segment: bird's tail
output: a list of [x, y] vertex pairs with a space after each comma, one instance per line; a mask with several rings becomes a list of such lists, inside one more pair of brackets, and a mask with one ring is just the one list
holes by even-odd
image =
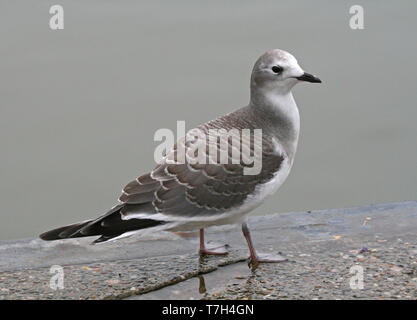
[[51, 240], [57, 240], [71, 238], [94, 236], [101, 236], [92, 243], [104, 242], [131, 232], [134, 231], [157, 226], [165, 222], [149, 219], [137, 219], [123, 220], [121, 219], [120, 210], [124, 207], [124, 203], [111, 209], [110, 211], [96, 219], [82, 222], [61, 227], [42, 233], [39, 237], [44, 240], [50, 241]]

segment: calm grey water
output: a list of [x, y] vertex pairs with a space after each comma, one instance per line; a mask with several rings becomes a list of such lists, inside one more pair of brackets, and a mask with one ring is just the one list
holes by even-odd
[[294, 95], [300, 109], [302, 125], [299, 147], [292, 173], [277, 195], [256, 210], [255, 214], [353, 206], [373, 203], [416, 199], [417, 181], [417, 106], [416, 102], [417, 44], [415, 40], [417, 1], [361, 1], [365, 11], [365, 30], [349, 29], [349, 4], [338, 1], [174, 1], [59, 1], [65, 11], [65, 30], [55, 31], [49, 29], [49, 9], [51, 1], [1, 1], [0, 8], [0, 202], [0, 239], [31, 237], [53, 227], [94, 217], [114, 205], [124, 184], [154, 167], [153, 152], [158, 143], [153, 141], [153, 133], [160, 128], [176, 129], [176, 120], [186, 120], [188, 130], [198, 124], [247, 104], [249, 96], [249, 77], [253, 63], [262, 52], [271, 48], [282, 48], [294, 54], [304, 69], [319, 76], [324, 81], [322, 85], [301, 84], [295, 88]]

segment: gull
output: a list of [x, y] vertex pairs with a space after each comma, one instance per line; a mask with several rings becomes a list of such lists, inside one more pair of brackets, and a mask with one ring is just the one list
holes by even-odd
[[[204, 229], [211, 226], [231, 224], [240, 224], [250, 252], [249, 266], [255, 268], [262, 262], [283, 262], [285, 258], [276, 254], [261, 254], [255, 250], [247, 224], [247, 218], [249, 213], [264, 202], [267, 197], [275, 193], [287, 178], [292, 167], [298, 143], [300, 127], [299, 111], [291, 91], [296, 84], [303, 81], [315, 83], [322, 83], [320, 79], [311, 74], [304, 72], [293, 55], [280, 49], [274, 49], [266, 52], [258, 58], [253, 68], [250, 80], [250, 101], [248, 105], [230, 113], [205, 123], [190, 131], [171, 148], [152, 171], [139, 177], [126, 185], [119, 199], [120, 203], [98, 218], [58, 228], [41, 234], [40, 238], [44, 240], [53, 240], [93, 236], [100, 236], [92, 243], [98, 243], [115, 240], [145, 231], [168, 231], [181, 233], [200, 230], [200, 254], [227, 254], [226, 246], [208, 247], [204, 240]], [[261, 165], [256, 174], [247, 172], [250, 166], [244, 159], [243, 150], [248, 150], [253, 153], [258, 149], [260, 153], [259, 158]], [[213, 161], [213, 154], [206, 151], [214, 147], [215, 153], [226, 150], [226, 162]], [[252, 133], [261, 129], [261, 138], [256, 140], [252, 134], [249, 139], [242, 134], [245, 129]], [[226, 146], [218, 143], [218, 134], [225, 135]], [[177, 161], [181, 151], [185, 152], [185, 161]], [[233, 150], [241, 151], [242, 155], [234, 156]], [[195, 148], [203, 144], [204, 148]], [[201, 161], [193, 161], [198, 157]]]

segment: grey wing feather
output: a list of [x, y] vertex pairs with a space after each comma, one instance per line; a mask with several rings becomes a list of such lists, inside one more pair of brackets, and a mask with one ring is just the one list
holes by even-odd
[[[226, 212], [241, 205], [249, 195], [253, 193], [257, 186], [270, 180], [280, 168], [285, 158], [285, 154], [277, 152], [273, 141], [262, 136], [262, 164], [261, 171], [255, 175], [244, 175], [244, 169], [252, 166], [246, 164], [240, 156], [237, 162], [232, 146], [234, 136], [228, 136], [226, 146], [222, 145], [217, 138], [213, 139], [211, 129], [238, 129], [239, 133], [243, 129], [255, 129], [240, 117], [231, 121], [226, 116], [202, 125], [197, 129], [205, 134], [205, 148], [197, 150], [204, 153], [205, 163], [190, 161], [196, 159], [197, 155], [195, 146], [201, 142], [202, 137], [194, 134], [192, 139], [180, 139], [162, 162], [149, 174], [141, 177], [126, 186], [120, 200], [129, 205], [122, 210], [124, 215], [135, 214], [139, 212], [130, 204], [152, 204], [154, 211], [171, 218], [180, 217], [208, 216]], [[214, 147], [219, 155], [221, 150], [226, 150], [228, 163], [220, 164], [211, 162], [210, 147]], [[252, 133], [250, 139], [245, 139], [239, 135], [241, 150], [246, 149], [254, 152], [254, 139]], [[171, 160], [177, 160], [181, 153], [180, 146], [185, 146], [185, 162], [175, 163]]]

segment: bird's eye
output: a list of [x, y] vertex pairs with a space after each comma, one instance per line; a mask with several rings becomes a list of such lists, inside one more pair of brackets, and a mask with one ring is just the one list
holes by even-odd
[[283, 70], [284, 69], [280, 66], [274, 66], [270, 69], [276, 74], [278, 74], [282, 72]]

